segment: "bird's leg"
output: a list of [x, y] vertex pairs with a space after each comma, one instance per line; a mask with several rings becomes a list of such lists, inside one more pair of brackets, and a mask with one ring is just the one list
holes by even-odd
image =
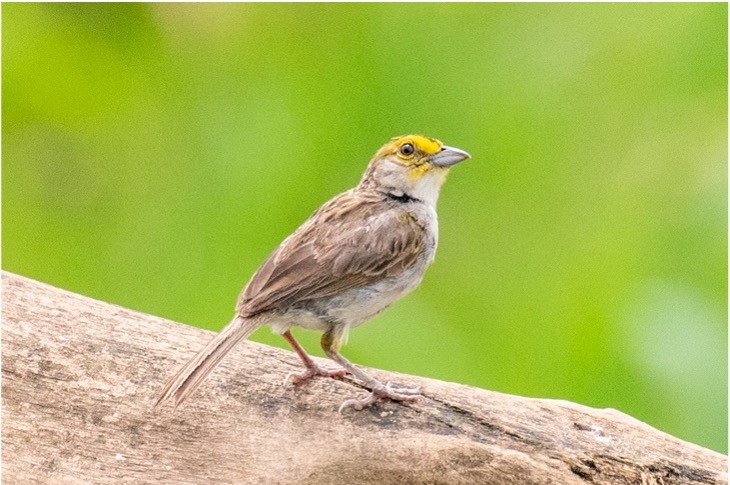
[[298, 384], [307, 380], [315, 376], [332, 377], [344, 377], [347, 373], [347, 369], [328, 369], [318, 366], [307, 353], [299, 344], [288, 329], [283, 335], [298, 355], [306, 368], [305, 372], [299, 374], [291, 372], [286, 378], [284, 382], [290, 382], [294, 384]]
[[362, 398], [349, 399], [343, 402], [339, 409], [340, 412], [349, 407], [352, 407], [357, 410], [361, 410], [380, 400], [389, 399], [396, 401], [416, 401], [420, 396], [420, 388], [398, 388], [392, 387], [389, 382], [384, 384], [356, 367], [343, 356], [339, 352], [342, 336], [342, 332], [336, 328], [332, 328], [322, 335], [321, 345], [327, 356], [339, 364], [351, 374], [362, 382], [371, 390], [370, 394]]

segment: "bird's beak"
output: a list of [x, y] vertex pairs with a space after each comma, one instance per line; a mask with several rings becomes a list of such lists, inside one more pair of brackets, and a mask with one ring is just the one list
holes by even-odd
[[431, 156], [430, 160], [434, 165], [442, 167], [449, 167], [469, 158], [471, 156], [466, 152], [457, 148], [447, 146], [443, 146], [441, 150], [435, 154]]

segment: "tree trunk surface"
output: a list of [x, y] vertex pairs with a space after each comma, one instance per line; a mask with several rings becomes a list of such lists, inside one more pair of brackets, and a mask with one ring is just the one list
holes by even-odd
[[364, 411], [337, 411], [342, 401], [366, 392], [352, 379], [315, 379], [300, 386], [282, 385], [287, 373], [301, 370], [296, 354], [249, 341], [237, 347], [186, 404], [174, 411], [170, 406], [152, 408], [166, 380], [211, 337], [213, 333], [81, 296], [6, 272], [2, 276], [2, 470], [4, 483], [99, 483], [267, 483], [344, 484], [372, 483], [555, 484], [727, 484], [727, 457], [673, 437], [613, 409], [594, 409], [564, 401], [518, 397], [431, 379], [372, 370], [382, 381], [422, 386], [424, 397], [415, 403], [384, 402]]

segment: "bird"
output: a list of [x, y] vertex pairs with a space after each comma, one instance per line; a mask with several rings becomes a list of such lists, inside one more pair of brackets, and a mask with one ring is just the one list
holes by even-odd
[[[289, 375], [286, 380], [296, 385], [314, 377], [342, 377], [349, 373], [370, 391], [366, 396], [344, 400], [338, 411], [350, 408], [361, 410], [381, 400], [413, 402], [420, 397], [420, 388], [401, 388], [379, 381], [346, 359], [340, 352], [351, 330], [368, 321], [417, 287], [434, 258], [438, 242], [438, 220], [436, 208], [440, 190], [452, 166], [471, 157], [466, 151], [445, 145], [439, 140], [421, 135], [405, 135], [392, 138], [373, 155], [358, 185], [328, 200], [273, 251], [254, 274], [240, 294], [233, 319], [168, 381], [155, 405], [170, 401], [175, 408], [184, 402], [233, 348], [262, 326], [270, 326], [274, 333], [283, 335], [304, 364], [304, 372]], [[324, 353], [339, 366], [333, 369], [316, 364], [290, 333], [293, 326], [322, 332], [321, 345]]]

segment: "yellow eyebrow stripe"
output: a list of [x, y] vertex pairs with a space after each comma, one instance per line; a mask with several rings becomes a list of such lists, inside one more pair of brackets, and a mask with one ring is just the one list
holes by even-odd
[[423, 153], [430, 155], [436, 153], [440, 151], [443, 145], [439, 140], [433, 139], [418, 135], [410, 135], [412, 136], [405, 137], [407, 141], [411, 142], [417, 149]]

